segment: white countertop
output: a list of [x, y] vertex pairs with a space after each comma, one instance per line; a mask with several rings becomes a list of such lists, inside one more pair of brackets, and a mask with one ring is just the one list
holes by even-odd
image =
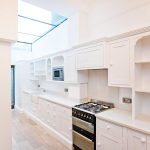
[[135, 130], [140, 131], [147, 134], [150, 134], [150, 121], [142, 119], [132, 120], [131, 112], [123, 110], [116, 108], [114, 108], [109, 110], [96, 114], [96, 118], [103, 119], [101, 120], [109, 121], [113, 123], [115, 123], [119, 125], [123, 125], [122, 126], [130, 128]]
[[72, 99], [64, 96], [52, 93], [45, 93], [36, 91], [24, 90], [24, 92], [32, 95], [32, 94], [38, 97], [51, 102], [61, 105], [68, 108], [72, 108], [74, 106], [79, 104], [79, 100]]

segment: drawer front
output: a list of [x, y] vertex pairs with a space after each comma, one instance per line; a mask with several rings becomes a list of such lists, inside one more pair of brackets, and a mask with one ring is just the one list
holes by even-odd
[[122, 138], [123, 134], [123, 128], [122, 127], [109, 122], [97, 119], [97, 127], [99, 131], [103, 133], [114, 137], [121, 138]]
[[78, 133], [74, 131], [73, 132], [73, 144], [74, 144], [80, 148], [80, 149], [85, 150], [94, 150], [94, 142], [85, 137]]

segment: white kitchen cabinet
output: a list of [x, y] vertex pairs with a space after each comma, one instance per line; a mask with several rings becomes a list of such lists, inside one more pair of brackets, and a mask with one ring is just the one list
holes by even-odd
[[35, 115], [33, 116], [38, 117], [39, 113], [39, 100], [37, 96], [35, 95], [31, 95], [31, 104], [30, 108], [31, 106], [31, 111], [32, 115]]
[[69, 54], [71, 55], [67, 55], [65, 58], [65, 81], [68, 82], [78, 82], [77, 79], [78, 81], [76, 66], [76, 58], [75, 54]]
[[47, 66], [46, 65], [46, 59], [44, 58], [39, 60], [38, 60], [34, 62], [34, 72], [35, 76], [46, 76], [46, 70]]
[[120, 126], [118, 126], [114, 124], [104, 121], [97, 119], [96, 126], [96, 149], [99, 150], [112, 150], [112, 147], [115, 150], [123, 150], [123, 137], [122, 132], [123, 134], [123, 128]]
[[108, 135], [106, 135], [102, 133], [100, 133], [98, 138], [97, 139], [97, 144], [96, 149], [99, 150], [113, 150], [111, 149], [118, 150], [122, 150], [122, 140], [117, 138], [112, 137]]
[[148, 136], [147, 139], [147, 150], [150, 150], [150, 136]]
[[135, 131], [129, 129], [128, 132], [128, 150], [150, 150], [148, 149], [147, 148], [147, 138], [145, 134]]
[[39, 98], [39, 119], [45, 124], [50, 127], [57, 132], [63, 136], [70, 141], [72, 141], [72, 110], [68, 108], [66, 108], [60, 105], [56, 104], [53, 103], [42, 98]]
[[45, 100], [41, 98], [39, 98], [39, 104], [38, 108], [39, 112], [39, 118], [43, 123], [48, 124], [48, 112], [49, 106], [48, 108], [49, 104], [46, 100]]
[[86, 71], [77, 71], [76, 66], [76, 54], [74, 53], [68, 53], [70, 54], [66, 54], [65, 61], [65, 69], [64, 73], [65, 77], [65, 82], [72, 83], [87, 83], [88, 81], [88, 72]]
[[65, 137], [70, 140], [72, 140], [72, 113], [71, 109], [70, 109], [63, 107], [59, 106], [61, 107], [59, 113], [60, 126], [59, 130], [60, 128], [60, 133]]
[[32, 98], [31, 94], [24, 92], [23, 93], [23, 110], [26, 112], [30, 112], [31, 113], [32, 106], [30, 105], [32, 105], [31, 98]]
[[130, 47], [130, 43], [128, 39], [127, 40], [123, 40], [111, 43], [110, 42], [109, 49], [109, 61], [108, 78], [108, 83], [110, 86], [125, 87], [130, 87], [131, 85], [131, 67], [130, 56], [131, 58], [130, 52], [131, 54]]
[[77, 54], [76, 60], [76, 64], [77, 70], [92, 69], [98, 69], [105, 68], [105, 48], [104, 44], [98, 44], [100, 45], [95, 45], [88, 47], [82, 48]]

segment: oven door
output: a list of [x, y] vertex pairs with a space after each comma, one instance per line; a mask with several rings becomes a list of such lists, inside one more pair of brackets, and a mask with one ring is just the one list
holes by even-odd
[[94, 150], [94, 142], [91, 140], [82, 135], [75, 131], [73, 131], [73, 143], [74, 147], [77, 147], [82, 150]]
[[95, 139], [94, 126], [92, 123], [85, 121], [75, 117], [72, 117], [73, 127], [73, 145], [75, 150], [94, 150], [94, 148], [95, 142], [94, 144]]
[[73, 125], [74, 125], [80, 128], [85, 130], [86, 131], [87, 131], [92, 134], [94, 134], [94, 125], [93, 124], [80, 119], [75, 117], [72, 117], [72, 119]]

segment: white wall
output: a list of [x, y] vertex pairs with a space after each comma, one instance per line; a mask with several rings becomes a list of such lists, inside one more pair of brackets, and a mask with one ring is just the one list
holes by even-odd
[[11, 45], [7, 43], [4, 43], [0, 42], [0, 68], [1, 72], [0, 83], [0, 150], [11, 150], [11, 115], [10, 111], [11, 107], [10, 90], [10, 53]]
[[50, 54], [61, 51], [62, 50], [68, 49], [69, 48], [69, 44], [68, 29], [68, 21], [65, 22], [58, 27], [56, 28], [45, 36], [38, 41], [34, 43], [32, 48], [33, 52], [33, 57], [35, 58]]
[[3, 40], [9, 40], [13, 41], [17, 40], [17, 29], [18, 19], [17, 21], [18, 9], [17, 0], [1, 0], [0, 3], [0, 39]]
[[111, 36], [122, 33], [132, 30], [144, 27], [150, 25], [150, 0], [102, 0], [96, 0], [96, 2], [94, 6], [90, 9], [89, 14], [89, 30], [90, 38], [88, 39], [96, 39], [101, 37], [110, 36]]
[[131, 98], [132, 96], [132, 94], [131, 89], [124, 88], [110, 87], [108, 85], [108, 70], [90, 70], [89, 73], [88, 91], [88, 95], [89, 99], [95, 99], [109, 102], [113, 102], [115, 105], [115, 107], [121, 108], [127, 110], [131, 110], [131, 104], [124, 104], [122, 103], [122, 99], [123, 97], [127, 97]]
[[12, 49], [11, 52], [11, 65], [15, 65], [18, 61], [24, 60], [28, 60], [32, 59], [32, 52], [30, 51], [20, 50], [16, 49], [18, 50], [14, 49]]
[[[0, 21], [1, 19], [0, 28], [0, 68], [1, 72], [0, 83], [0, 150], [11, 150], [12, 148], [11, 126], [11, 108], [10, 89], [10, 74], [11, 54], [11, 42], [16, 40], [17, 38], [17, 9], [17, 0], [11, 0], [13, 1], [7, 0], [1, 0], [0, 3]], [[3, 41], [7, 41], [7, 43], [5, 42]]]

